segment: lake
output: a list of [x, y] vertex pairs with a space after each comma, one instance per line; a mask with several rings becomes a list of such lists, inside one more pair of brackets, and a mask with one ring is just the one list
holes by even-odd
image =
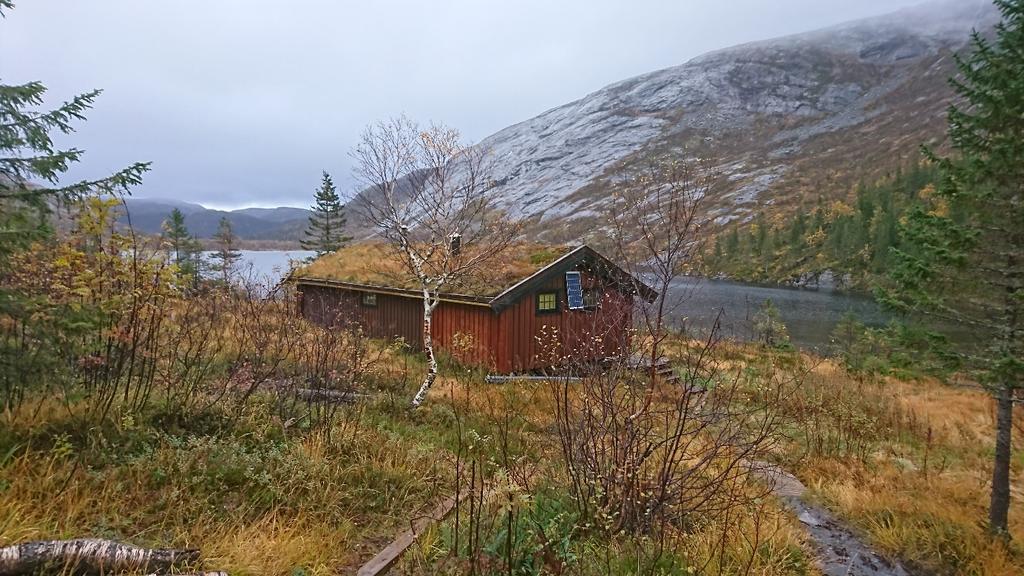
[[[240, 250], [241, 257], [235, 266], [235, 273], [246, 280], [251, 280], [269, 286], [275, 285], [289, 273], [293, 262], [300, 262], [314, 255], [313, 251], [298, 250], [284, 251], [264, 251]], [[208, 262], [212, 261], [212, 251], [205, 251], [203, 256]]]
[[[845, 313], [852, 312], [866, 325], [883, 326], [889, 318], [870, 297], [842, 292], [824, 288], [813, 290], [755, 285], [728, 281], [691, 278], [678, 279], [672, 286], [669, 299], [673, 323], [692, 332], [707, 332], [721, 310], [721, 330], [724, 337], [741, 340], [754, 339], [752, 319], [764, 302], [770, 299], [778, 310], [793, 343], [800, 348], [827, 352], [832, 331]], [[291, 262], [300, 261], [315, 254], [309, 251], [296, 250], [292, 251], [242, 251], [242, 260], [237, 269], [242, 276], [255, 278], [268, 285], [274, 285], [289, 272]], [[208, 258], [210, 253], [203, 253]]]
[[772, 300], [786, 326], [793, 344], [803, 349], [827, 352], [835, 326], [847, 312], [852, 312], [862, 322], [870, 326], [882, 326], [888, 322], [888, 316], [871, 297], [823, 288], [815, 290], [755, 285], [728, 281], [691, 278], [680, 278], [671, 287], [669, 301], [674, 322], [692, 332], [704, 333], [713, 326], [716, 317], [721, 313], [721, 332], [724, 337], [740, 340], [750, 340], [755, 338], [752, 319], [766, 300]]

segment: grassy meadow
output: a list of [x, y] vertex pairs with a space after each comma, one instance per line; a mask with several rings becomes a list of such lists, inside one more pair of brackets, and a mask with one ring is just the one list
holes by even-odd
[[[28, 393], [18, 406], [4, 411], [0, 435], [0, 545], [35, 539], [101, 537], [157, 547], [196, 547], [202, 549], [206, 567], [236, 574], [326, 574], [351, 572], [442, 499], [461, 490], [458, 527], [454, 516], [430, 529], [399, 562], [396, 573], [561, 574], [696, 573], [814, 574], [813, 553], [799, 522], [749, 476], [737, 477], [728, 489], [748, 493], [724, 514], [694, 509], [681, 521], [641, 530], [603, 526], [600, 514], [585, 515], [574, 502], [557, 420], [561, 400], [582, 401], [585, 385], [549, 383], [485, 384], [480, 371], [447, 361], [426, 406], [413, 412], [406, 407], [424, 367], [422, 357], [397, 345], [365, 340], [366, 361], [355, 390], [365, 395], [355, 404], [330, 407], [289, 400], [288, 392], [267, 379], [245, 402], [239, 396], [246, 387], [226, 360], [238, 351], [226, 346], [188, 404], [155, 397], [141, 409], [115, 399], [105, 417], [99, 419], [85, 390], [61, 394]], [[992, 402], [982, 391], [954, 388], [931, 379], [857, 378], [832, 360], [751, 345], [720, 344], [713, 352], [721, 375], [739, 382], [731, 402], [754, 406], [767, 388], [788, 384], [778, 408], [779, 434], [767, 453], [809, 486], [812, 498], [848, 521], [878, 548], [929, 574], [1021, 574], [1024, 558], [1018, 544], [1024, 536], [1024, 507], [1016, 493], [1011, 514], [1013, 541], [1008, 545], [988, 539], [984, 525], [991, 454]], [[662, 382], [653, 396], [655, 404], [670, 404], [677, 393]], [[680, 341], [672, 350], [681, 364], [696, 344]], [[280, 366], [310, 361], [292, 348]], [[1019, 448], [1014, 455], [1015, 479], [1024, 464]], [[236, 327], [215, 332], [237, 343]], [[292, 319], [288, 329], [321, 330]]]
[[[829, 360], [797, 352], [785, 340], [785, 329], [769, 314], [756, 323], [771, 336], [749, 345], [668, 335], [657, 345], [674, 367], [676, 382], [622, 365], [574, 368], [577, 379], [487, 385], [484, 371], [441, 354], [441, 374], [423, 408], [408, 407], [426, 369], [425, 357], [400, 343], [368, 339], [357, 325], [320, 326], [302, 319], [292, 290], [196, 280], [171, 263], [144, 254], [109, 223], [109, 201], [83, 204], [76, 230], [65, 242], [37, 242], [18, 254], [5, 286], [18, 296], [0, 318], [0, 400], [0, 546], [33, 540], [97, 537], [150, 547], [199, 548], [206, 568], [237, 574], [350, 574], [416, 520], [453, 495], [460, 503], [448, 519], [435, 525], [400, 559], [395, 571], [410, 574], [816, 574], [815, 551], [802, 524], [776, 498], [750, 464], [770, 461], [792, 472], [810, 488], [810, 498], [843, 518], [879, 550], [929, 574], [1021, 574], [1024, 507], [1014, 493], [1009, 542], [989, 538], [984, 524], [993, 447], [993, 402], [987, 393], [923, 377], [870, 375], [852, 354]], [[639, 335], [633, 344], [646, 355], [655, 342]], [[1019, 446], [1013, 456], [1014, 481], [1024, 465]]]

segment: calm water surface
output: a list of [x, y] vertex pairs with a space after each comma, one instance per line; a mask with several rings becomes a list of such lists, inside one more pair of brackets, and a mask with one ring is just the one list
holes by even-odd
[[888, 317], [870, 297], [840, 292], [825, 288], [814, 290], [754, 285], [728, 281], [691, 278], [680, 278], [671, 287], [669, 301], [672, 307], [672, 318], [677, 325], [698, 333], [706, 333], [713, 325], [716, 318], [720, 318], [722, 335], [728, 338], [747, 340], [754, 338], [753, 318], [765, 301], [771, 300], [786, 325], [792, 342], [800, 348], [827, 351], [832, 331], [846, 313], [851, 312], [862, 322], [871, 326], [881, 326], [887, 323]]
[[[706, 332], [720, 315], [722, 336], [735, 339], [753, 339], [752, 319], [764, 302], [770, 299], [778, 309], [794, 344], [802, 348], [827, 351], [832, 331], [845, 313], [852, 312], [865, 324], [879, 326], [887, 323], [887, 316], [870, 297], [840, 292], [825, 288], [813, 290], [754, 285], [728, 281], [691, 278], [681, 278], [673, 284], [669, 299], [672, 309], [671, 319], [678, 326], [694, 332]], [[237, 266], [241, 276], [256, 278], [266, 284], [275, 284], [289, 272], [291, 263], [301, 261], [311, 256], [313, 252], [297, 250], [293, 251], [242, 251], [242, 262]]]
[[[241, 250], [241, 259], [235, 264], [235, 273], [242, 278], [271, 286], [275, 285], [288, 274], [293, 264], [299, 263], [315, 254], [311, 251], [298, 250], [286, 251], [261, 251]], [[204, 252], [203, 256], [208, 261], [212, 261], [212, 252]]]

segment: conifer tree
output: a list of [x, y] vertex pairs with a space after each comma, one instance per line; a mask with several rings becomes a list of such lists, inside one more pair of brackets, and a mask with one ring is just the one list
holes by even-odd
[[343, 234], [346, 223], [344, 208], [332, 179], [325, 170], [322, 176], [322, 182], [315, 195], [315, 203], [312, 207], [313, 213], [309, 219], [309, 225], [306, 231], [306, 238], [301, 241], [302, 248], [315, 251], [318, 256], [336, 251], [345, 245], [352, 238]]
[[725, 251], [729, 260], [734, 260], [738, 259], [740, 250], [740, 238], [738, 228], [733, 226], [726, 237], [726, 246]]
[[783, 346], [789, 342], [788, 331], [778, 309], [771, 300], [767, 299], [762, 304], [753, 318], [753, 326], [758, 341], [766, 348], [773, 348]]
[[[51, 233], [50, 218], [53, 207], [92, 195], [120, 197], [130, 194], [130, 187], [141, 183], [142, 176], [149, 168], [149, 163], [136, 163], [109, 176], [63, 184], [58, 181], [73, 165], [80, 161], [85, 152], [76, 148], [61, 149], [53, 141], [54, 135], [73, 133], [75, 121], [85, 121], [85, 115], [101, 92], [96, 90], [81, 94], [51, 110], [42, 109], [46, 88], [42, 83], [35, 81], [17, 85], [0, 84], [0, 313], [18, 304], [18, 296], [5, 289], [2, 276], [5, 272], [11, 255], [34, 241], [44, 239]], [[6, 17], [6, 11], [15, 8], [11, 0], [0, 0], [0, 17]]]
[[1024, 121], [1024, 0], [995, 0], [1003, 18], [992, 41], [975, 32], [970, 55], [957, 58], [959, 76], [951, 81], [961, 101], [948, 109], [948, 133], [955, 155], [946, 158], [927, 152], [940, 169], [941, 182], [928, 206], [912, 210], [902, 227], [903, 242], [896, 251], [891, 285], [880, 292], [887, 302], [905, 311], [925, 313], [972, 329], [973, 337], [963, 344], [963, 362], [992, 393], [996, 401], [995, 451], [988, 527], [995, 533], [1006, 535], [1010, 494], [1010, 473], [1013, 403], [1024, 385]]
[[806, 218], [802, 209], [801, 209], [793, 220], [789, 232], [789, 242], [791, 249], [801, 248], [804, 241], [804, 237], [807, 231], [807, 225]]
[[237, 248], [238, 240], [232, 229], [230, 222], [226, 217], [221, 217], [219, 224], [218, 229], [213, 238], [217, 247], [211, 257], [218, 262], [213, 265], [213, 269], [221, 274], [221, 278], [225, 285], [230, 283], [231, 274], [236, 263], [241, 257], [241, 254]]
[[[52, 109], [43, 108], [46, 89], [42, 83], [35, 81], [16, 85], [0, 84], [0, 326], [5, 327], [0, 332], [0, 409], [8, 408], [19, 399], [30, 379], [49, 380], [49, 372], [40, 368], [58, 356], [24, 354], [24, 341], [40, 342], [39, 350], [55, 350], [68, 336], [53, 326], [68, 326], [53, 322], [48, 313], [52, 310], [12, 279], [17, 273], [11, 261], [32, 242], [52, 240], [51, 214], [54, 207], [95, 195], [101, 195], [119, 198], [129, 194], [131, 187], [140, 183], [143, 175], [149, 168], [149, 163], [136, 163], [111, 175], [61, 184], [61, 178], [73, 165], [81, 160], [84, 152], [76, 148], [60, 149], [54, 142], [54, 136], [71, 134], [77, 121], [82, 121], [100, 93], [97, 89], [80, 95]], [[0, 0], [0, 18], [15, 6], [10, 0]]]
[[170, 254], [178, 269], [179, 277], [194, 287], [198, 282], [200, 273], [201, 253], [201, 247], [195, 237], [190, 234], [185, 223], [185, 216], [178, 208], [174, 208], [169, 216], [163, 223], [163, 236], [168, 246]]
[[758, 214], [754, 230], [752, 233], [752, 241], [753, 239], [752, 250], [754, 255], [759, 258], [763, 257], [769, 249], [769, 228], [763, 212]]
[[131, 186], [139, 184], [143, 173], [148, 170], [149, 163], [137, 163], [110, 176], [63, 185], [58, 184], [60, 176], [81, 159], [83, 151], [76, 148], [58, 149], [51, 138], [53, 133], [67, 134], [73, 131], [73, 121], [85, 119], [84, 115], [101, 92], [97, 90], [79, 95], [53, 110], [40, 110], [46, 88], [38, 81], [19, 85], [0, 85], [0, 260], [14, 250], [46, 235], [49, 231], [48, 220], [52, 207], [61, 202], [73, 201], [88, 195], [126, 196]]

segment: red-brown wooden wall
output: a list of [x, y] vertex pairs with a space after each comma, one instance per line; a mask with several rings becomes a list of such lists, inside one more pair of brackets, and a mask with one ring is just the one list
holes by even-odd
[[[564, 275], [557, 275], [499, 314], [496, 368], [503, 373], [529, 371], [540, 369], [557, 364], [562, 360], [575, 361], [598, 360], [619, 355], [627, 349], [632, 316], [632, 298], [615, 290], [607, 289], [597, 310], [569, 310], [566, 301]], [[559, 311], [555, 313], [537, 313], [536, 308], [536, 293], [553, 291], [558, 293]], [[599, 281], [585, 272], [582, 277], [584, 288], [590, 289]]]
[[390, 340], [401, 338], [417, 350], [422, 347], [422, 301], [412, 298], [386, 294], [377, 294], [377, 306], [371, 307], [361, 305], [361, 292], [351, 290], [313, 285], [300, 284], [302, 313], [304, 317], [323, 325], [340, 324], [353, 321], [362, 326], [369, 337]]
[[440, 349], [445, 350], [462, 363], [483, 365], [496, 370], [498, 315], [488, 306], [481, 306], [448, 302], [440, 302], [432, 317], [432, 336]]
[[[567, 310], [564, 275], [556, 275], [508, 307], [496, 312], [488, 306], [441, 302], [433, 315], [432, 335], [438, 348], [451, 354], [462, 362], [483, 365], [499, 373], [528, 372], [548, 367], [564, 358], [573, 361], [597, 360], [618, 355], [626, 351], [632, 320], [632, 297], [612, 289], [607, 289], [597, 310]], [[376, 307], [362, 306], [360, 291], [306, 284], [299, 282], [299, 288], [302, 293], [302, 312], [305, 317], [322, 324], [357, 320], [370, 337], [388, 339], [400, 337], [416, 349], [422, 348], [422, 299], [378, 293]], [[554, 313], [537, 313], [536, 308], [536, 293], [558, 292], [559, 310]], [[584, 288], [596, 286], [601, 280], [583, 272]]]

